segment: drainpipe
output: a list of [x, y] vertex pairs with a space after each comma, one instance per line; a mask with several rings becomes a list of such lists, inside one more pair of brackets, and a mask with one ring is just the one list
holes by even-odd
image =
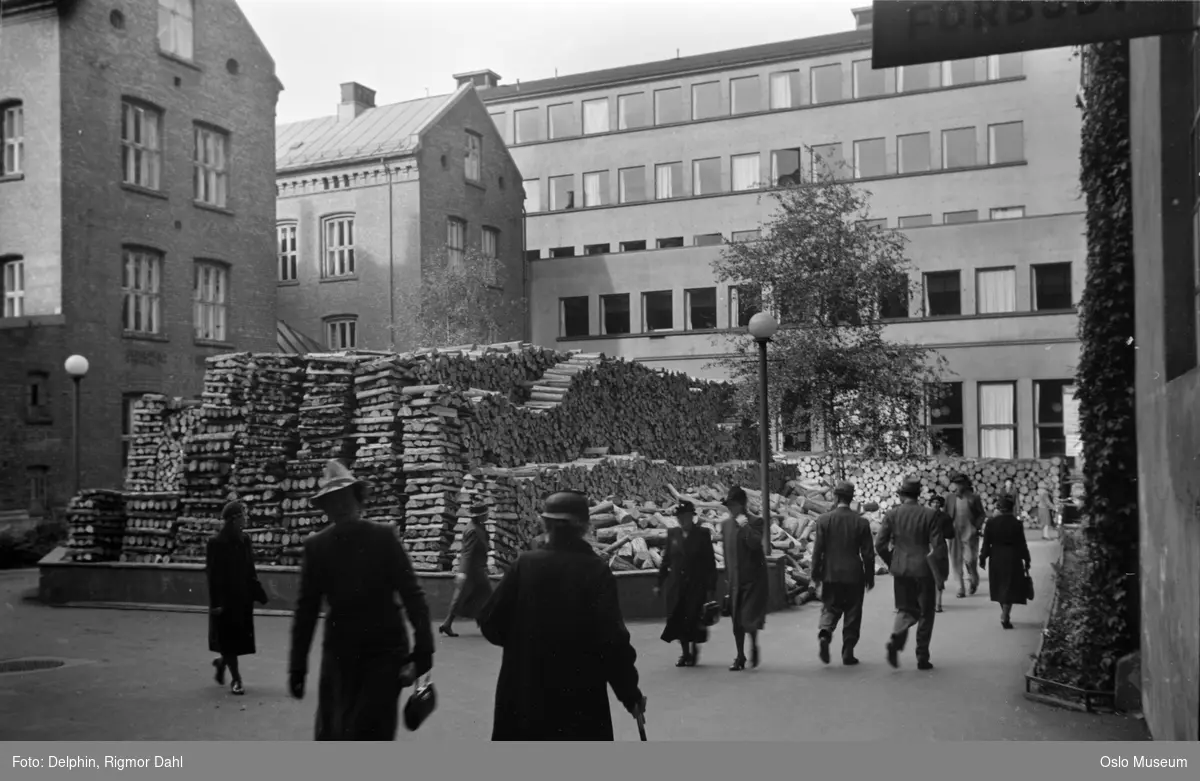
[[392, 170], [387, 165], [385, 157], [380, 159], [388, 178], [388, 214], [389, 278], [389, 305], [390, 309], [389, 318], [389, 344], [391, 352], [396, 352], [396, 338], [395, 334], [396, 322], [395, 288], [394, 249], [394, 225]]
[[532, 304], [530, 300], [531, 292], [531, 278], [527, 248], [527, 214], [524, 204], [522, 210], [522, 257], [523, 295], [525, 308], [524, 323], [524, 341], [532, 342], [531, 308]]

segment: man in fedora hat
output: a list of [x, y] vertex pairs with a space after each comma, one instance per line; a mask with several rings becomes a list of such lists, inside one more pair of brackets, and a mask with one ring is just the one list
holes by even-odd
[[608, 687], [631, 714], [640, 718], [647, 703], [638, 686], [637, 656], [621, 613], [615, 576], [584, 537], [589, 525], [588, 499], [579, 492], [565, 491], [548, 496], [541, 515], [547, 534], [545, 545], [522, 553], [509, 569], [482, 610], [478, 623], [488, 641], [504, 649], [495, 698], [492, 741], [610, 741], [614, 739]]
[[[405, 679], [415, 679], [432, 669], [434, 647], [428, 606], [408, 556], [392, 527], [361, 519], [361, 508], [369, 487], [339, 461], [328, 461], [319, 490], [309, 501], [324, 512], [333, 523], [305, 540], [299, 591], [292, 628], [289, 689], [298, 700], [304, 696], [308, 657], [322, 600], [327, 603], [315, 730], [315, 740], [394, 740], [397, 728], [399, 700]], [[410, 655], [404, 617], [395, 599], [398, 593], [413, 632], [413, 647]]]
[[477, 618], [479, 608], [491, 597], [492, 589], [488, 568], [488, 553], [490, 549], [490, 538], [485, 524], [489, 514], [487, 504], [475, 503], [468, 511], [469, 523], [463, 533], [456, 582], [456, 589], [448, 615], [439, 628], [440, 633], [449, 637], [457, 637], [451, 626], [456, 617]]
[[827, 665], [830, 661], [830, 645], [839, 621], [844, 617], [841, 657], [844, 665], [859, 664], [853, 652], [860, 638], [865, 591], [873, 589], [875, 553], [869, 521], [849, 507], [854, 499], [855, 488], [851, 483], [842, 481], [836, 485], [833, 492], [837, 503], [835, 509], [816, 520], [812, 561], [812, 581], [819, 586], [823, 605], [818, 634], [820, 660]]
[[907, 478], [897, 491], [902, 502], [886, 513], [876, 539], [876, 551], [887, 564], [893, 577], [896, 617], [886, 650], [889, 664], [898, 668], [898, 655], [906, 645], [909, 629], [916, 624], [916, 653], [919, 670], [930, 670], [933, 666], [930, 660], [930, 645], [934, 624], [936, 601], [936, 580], [930, 561], [945, 542], [935, 511], [917, 504], [922, 488], [919, 479]]
[[969, 476], [956, 472], [951, 479], [952, 498], [947, 509], [955, 533], [949, 544], [948, 556], [952, 573], [958, 584], [957, 598], [965, 598], [968, 592], [973, 596], [977, 591], [980, 579], [978, 567], [978, 557], [980, 545], [980, 536], [987, 517], [980, 496], [974, 491]]

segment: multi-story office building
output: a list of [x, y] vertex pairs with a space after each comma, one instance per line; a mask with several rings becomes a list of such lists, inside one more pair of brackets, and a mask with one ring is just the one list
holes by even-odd
[[[413, 286], [424, 259], [445, 251], [451, 262], [470, 248], [501, 261], [508, 271], [504, 293], [505, 301], [524, 297], [521, 182], [517, 167], [474, 89], [479, 74], [464, 74], [455, 93], [376, 107], [374, 91], [355, 83], [344, 83], [337, 115], [279, 126], [277, 140], [277, 261], [279, 313], [283, 324], [334, 349], [405, 349], [422, 346], [403, 344], [403, 325], [414, 300], [403, 294]], [[519, 339], [524, 323], [515, 317], [515, 333], [497, 334], [498, 339]]]
[[43, 509], [63, 504], [71, 494], [71, 381], [63, 369], [68, 355], [83, 354], [91, 368], [81, 385], [81, 481], [84, 486], [119, 487], [132, 400], [147, 392], [196, 397], [201, 391], [205, 357], [237, 349], [272, 350], [276, 341], [275, 286], [272, 246], [275, 105], [280, 91], [272, 59], [233, 0], [131, 0], [118, 4], [40, 0], [5, 0], [0, 9], [0, 128], [4, 146], [0, 176], [0, 261], [4, 293], [0, 324], [0, 510]]
[[729, 350], [729, 335], [746, 324], [751, 313], [733, 286], [716, 283], [712, 267], [725, 241], [754, 240], [776, 206], [766, 191], [812, 176], [814, 160], [847, 163], [841, 170], [872, 192], [871, 213], [881, 227], [903, 231], [921, 295], [887, 321], [888, 337], [932, 346], [949, 360], [948, 400], [937, 406], [931, 420], [964, 455], [1007, 458], [1064, 454], [1064, 414], [1078, 353], [1076, 305], [1084, 280], [1084, 215], [1077, 184], [1080, 117], [1075, 102], [1080, 70], [1069, 50], [1043, 51], [898, 69], [872, 70], [869, 11], [860, 11], [857, 29], [838, 34], [508, 85], [491, 84], [481, 93], [525, 179], [533, 341], [616, 355], [701, 376], [717, 376], [714, 361]]

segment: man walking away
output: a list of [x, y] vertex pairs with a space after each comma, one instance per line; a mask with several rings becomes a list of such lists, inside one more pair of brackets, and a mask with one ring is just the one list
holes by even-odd
[[865, 592], [874, 588], [874, 551], [869, 521], [850, 508], [855, 489], [851, 483], [839, 482], [833, 491], [837, 504], [834, 510], [819, 517], [816, 522], [812, 564], [812, 580], [819, 585], [823, 605], [818, 636], [820, 660], [827, 665], [830, 661], [830, 645], [839, 621], [844, 617], [841, 657], [844, 665], [859, 664], [853, 652], [860, 638]]
[[876, 550], [888, 565], [893, 578], [896, 615], [892, 633], [886, 648], [888, 662], [893, 668], [898, 667], [898, 655], [906, 645], [909, 629], [916, 624], [916, 654], [920, 671], [934, 668], [930, 660], [930, 644], [934, 625], [936, 598], [936, 581], [930, 562], [945, 544], [943, 534], [934, 511], [917, 503], [922, 489], [919, 480], [909, 478], [905, 480], [897, 492], [901, 499], [901, 504], [891, 509], [884, 517], [876, 542]]
[[965, 598], [968, 586], [970, 595], [976, 594], [979, 584], [978, 557], [981, 531], [986, 520], [986, 514], [979, 496], [974, 492], [970, 480], [966, 475], [960, 473], [953, 476], [951, 486], [954, 496], [948, 509], [956, 535], [949, 549], [950, 566], [959, 585], [956, 598]]

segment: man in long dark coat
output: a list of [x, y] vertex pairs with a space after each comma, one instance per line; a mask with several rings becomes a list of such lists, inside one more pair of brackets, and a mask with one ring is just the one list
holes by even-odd
[[830, 645], [839, 621], [844, 617], [841, 657], [844, 665], [859, 664], [853, 652], [860, 638], [865, 592], [873, 589], [875, 553], [869, 521], [850, 508], [855, 489], [851, 483], [839, 482], [833, 491], [837, 504], [836, 508], [816, 520], [812, 561], [812, 581], [819, 585], [823, 605], [818, 635], [820, 660], [827, 665], [830, 661]]
[[731, 671], [743, 671], [747, 660], [745, 654], [745, 639], [749, 634], [751, 642], [750, 664], [756, 668], [761, 661], [757, 633], [764, 628], [768, 604], [769, 586], [766, 558], [763, 549], [763, 535], [767, 529], [763, 519], [748, 513], [746, 492], [739, 486], [733, 486], [723, 502], [730, 514], [722, 526], [723, 547], [728, 591], [727, 597], [737, 652]]
[[[322, 600], [327, 604], [314, 739], [337, 741], [368, 740], [394, 740], [397, 729], [399, 700], [403, 686], [402, 677], [417, 678], [432, 669], [434, 644], [428, 607], [408, 556], [392, 527], [361, 519], [361, 505], [369, 488], [338, 461], [329, 461], [319, 491], [310, 501], [327, 514], [333, 524], [305, 540], [299, 593], [293, 621], [289, 687], [294, 698], [304, 697], [308, 656]], [[411, 655], [404, 619], [396, 600], [397, 593], [413, 629], [414, 641]]]
[[906, 479], [897, 492], [902, 502], [885, 515], [876, 539], [876, 551], [887, 564], [893, 577], [896, 615], [891, 636], [886, 647], [888, 663], [898, 668], [898, 655], [906, 645], [909, 629], [916, 624], [916, 653], [919, 670], [931, 670], [930, 646], [934, 624], [936, 601], [936, 579], [929, 560], [937, 557], [939, 546], [945, 546], [943, 531], [933, 510], [918, 504], [921, 488], [920, 480]]
[[634, 649], [620, 609], [616, 579], [605, 562], [583, 538], [590, 522], [587, 498], [576, 492], [559, 492], [546, 499], [542, 517], [548, 531], [545, 546], [520, 554], [482, 610], [478, 623], [488, 641], [504, 650], [496, 691], [492, 741], [612, 741], [614, 737], [607, 687], [634, 717], [644, 713], [646, 701], [640, 690]]
[[668, 619], [660, 639], [668, 643], [679, 642], [684, 652], [677, 662], [676, 667], [691, 667], [698, 663], [699, 645], [707, 641], [708, 630], [704, 620], [704, 605], [713, 598], [717, 583], [717, 572], [711, 532], [707, 528], [695, 525], [695, 508], [693, 502], [681, 501], [676, 511], [679, 526], [668, 531], [655, 591], [663, 594]]

